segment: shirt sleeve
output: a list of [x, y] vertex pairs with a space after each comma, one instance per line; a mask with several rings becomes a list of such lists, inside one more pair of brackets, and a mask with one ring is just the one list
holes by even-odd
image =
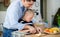
[[32, 19], [32, 22], [35, 23], [36, 23], [36, 21], [33, 17]]
[[[24, 28], [25, 24], [19, 23], [18, 24], [18, 19], [22, 17], [23, 15], [20, 7], [19, 6], [14, 4], [15, 5], [11, 4], [7, 10], [7, 15], [9, 20], [10, 26], [10, 28], [22, 30]], [[18, 15], [20, 12], [20, 16]]]

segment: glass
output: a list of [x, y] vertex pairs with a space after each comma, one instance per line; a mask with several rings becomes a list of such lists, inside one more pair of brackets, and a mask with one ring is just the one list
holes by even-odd
[[21, 32], [17, 31], [13, 31], [15, 32], [12, 32], [12, 37], [25, 37], [25, 35], [26, 33]]
[[41, 28], [42, 32], [44, 31], [45, 27], [45, 26], [44, 22], [38, 22], [40, 23], [35, 23], [36, 26]]

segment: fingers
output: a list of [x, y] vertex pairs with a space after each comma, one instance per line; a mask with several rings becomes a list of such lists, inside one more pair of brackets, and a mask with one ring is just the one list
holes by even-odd
[[30, 33], [36, 33], [36, 31], [37, 30], [34, 29], [30, 30]]
[[30, 33], [36, 33], [36, 29], [33, 27], [30, 28]]
[[36, 33], [36, 30], [33, 30], [33, 33]]
[[41, 31], [41, 28], [38, 28], [39, 32]]
[[29, 32], [29, 30], [20, 30], [20, 32]]
[[39, 32], [37, 33], [42, 32], [41, 28], [37, 27], [37, 32]]
[[37, 33], [41, 32], [40, 31], [37, 27]]

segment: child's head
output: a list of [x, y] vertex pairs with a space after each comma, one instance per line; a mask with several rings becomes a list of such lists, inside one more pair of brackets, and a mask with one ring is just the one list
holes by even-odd
[[24, 15], [23, 18], [25, 21], [30, 22], [32, 19], [34, 15], [34, 11], [31, 9], [27, 9], [29, 10], [26, 10]]

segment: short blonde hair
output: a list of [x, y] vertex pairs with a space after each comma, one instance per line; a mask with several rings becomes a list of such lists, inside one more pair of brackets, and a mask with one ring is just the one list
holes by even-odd
[[24, 17], [26, 13], [31, 14], [35, 15], [34, 14], [34, 10], [30, 9], [27, 9], [24, 14]]

